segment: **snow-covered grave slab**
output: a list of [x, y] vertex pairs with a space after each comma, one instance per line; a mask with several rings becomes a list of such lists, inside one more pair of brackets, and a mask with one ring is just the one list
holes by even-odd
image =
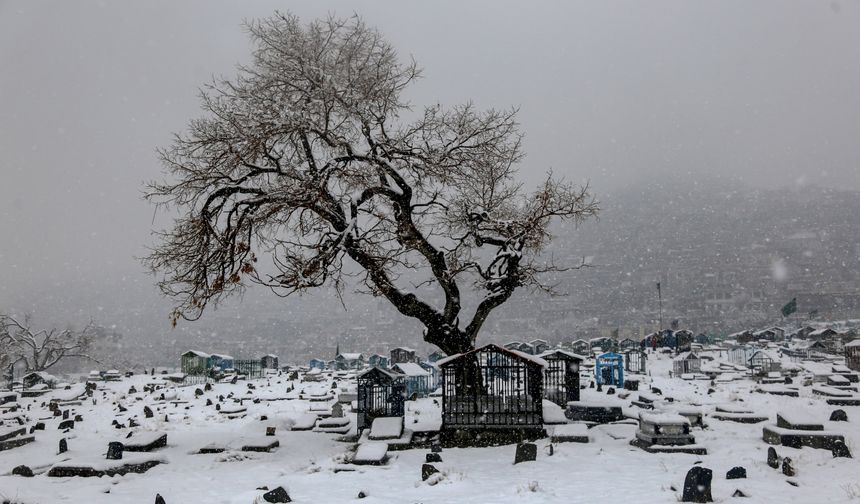
[[302, 414], [297, 416], [289, 418], [292, 423], [290, 426], [290, 430], [295, 431], [300, 431], [309, 430], [313, 429], [319, 419], [317, 415], [313, 414]]
[[849, 396], [851, 397], [827, 398], [825, 402], [829, 405], [840, 406], [860, 406], [860, 396]]
[[740, 423], [750, 424], [762, 422], [768, 420], [770, 416], [757, 414], [749, 412], [737, 413], [717, 411], [709, 416], [722, 421], [730, 421]]
[[326, 433], [345, 434], [349, 432], [351, 428], [351, 420], [347, 417], [341, 417], [339, 418], [331, 418], [320, 420], [316, 426], [315, 431]]
[[358, 448], [352, 459], [352, 463], [358, 465], [378, 465], [382, 464], [387, 460], [388, 444], [383, 442], [365, 442], [358, 445]]
[[12, 426], [10, 427], [0, 427], [0, 442], [22, 435], [26, 433], [26, 428], [19, 426]]
[[130, 438], [121, 440], [124, 452], [149, 452], [159, 448], [167, 447], [167, 434], [160, 432], [141, 432], [134, 435]]
[[798, 448], [805, 446], [822, 449], [833, 450], [837, 443], [844, 443], [844, 436], [838, 432], [822, 430], [809, 430], [787, 429], [774, 424], [763, 426], [763, 440], [769, 444], [774, 444]]
[[227, 450], [227, 445], [221, 442], [212, 442], [199, 449], [197, 453], [200, 454], [213, 454], [222, 453]]
[[599, 424], [610, 423], [624, 420], [625, 417], [621, 406], [597, 404], [578, 402], [568, 402], [565, 415], [570, 421], [578, 421]]
[[812, 390], [813, 394], [829, 397], [846, 398], [854, 396], [850, 391], [842, 390], [837, 388], [824, 385], [816, 385], [818, 386], [813, 386]]
[[771, 384], [769, 385], [762, 385], [756, 388], [756, 392], [765, 393], [773, 395], [785, 396], [792, 397], [799, 397], [799, 393], [798, 389], [794, 387], [790, 387], [782, 385]]
[[400, 438], [403, 432], [403, 417], [380, 417], [373, 420], [368, 438], [372, 440], [384, 440]]
[[777, 411], [777, 426], [785, 429], [800, 430], [823, 431], [824, 427], [822, 423], [806, 411], [790, 410]]
[[17, 402], [18, 394], [14, 392], [0, 392], [0, 405]]
[[166, 462], [164, 457], [148, 455], [137, 455], [135, 456], [127, 456], [119, 460], [110, 460], [94, 456], [68, 460], [53, 465], [47, 472], [48, 477], [94, 477], [124, 475], [130, 473], [140, 474], [145, 472], [159, 464]]
[[279, 440], [272, 437], [261, 437], [257, 438], [250, 438], [242, 441], [240, 449], [241, 451], [250, 452], [270, 452], [280, 446]]
[[587, 425], [579, 423], [581, 424], [572, 424], [554, 425], [549, 428], [551, 442], [555, 443], [568, 442], [572, 442], [585, 443], [589, 442]]
[[549, 425], [564, 424], [568, 423], [568, 420], [564, 413], [564, 410], [559, 406], [551, 401], [543, 400], [543, 416], [544, 424]]
[[230, 406], [221, 408], [220, 413], [226, 417], [232, 419], [245, 417], [247, 413], [247, 408], [243, 406], [238, 406], [228, 407]]

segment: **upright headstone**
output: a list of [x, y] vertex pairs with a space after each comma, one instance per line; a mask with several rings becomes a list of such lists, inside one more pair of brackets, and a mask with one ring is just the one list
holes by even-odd
[[276, 428], [273, 426], [270, 426], [266, 427], [266, 436], [275, 436]]
[[166, 504], [165, 500], [164, 499], [160, 494], [156, 494], [155, 500], [155, 504]]
[[797, 472], [793, 465], [791, 458], [785, 457], [782, 462], [782, 471], [784, 475], [791, 477], [796, 476]]
[[422, 481], [426, 481], [430, 476], [439, 472], [437, 468], [430, 464], [422, 464]]
[[153, 418], [154, 414], [153, 412], [149, 406], [144, 406], [143, 411], [146, 418]]
[[848, 420], [847, 414], [843, 409], [838, 409], [833, 411], [830, 417], [830, 421], [834, 421], [847, 422]]
[[59, 440], [58, 453], [62, 454], [68, 451], [68, 446], [66, 438], [62, 438]]
[[711, 494], [712, 470], [698, 466], [694, 466], [688, 472], [685, 479], [682, 498], [682, 502], [705, 503], [714, 501]]
[[852, 458], [850, 451], [844, 442], [840, 440], [836, 440], [833, 445], [832, 450], [833, 457], [837, 457]]
[[517, 464], [523, 462], [535, 461], [537, 454], [537, 448], [536, 444], [532, 443], [519, 443], [516, 448], [515, 459], [514, 464]]
[[121, 460], [122, 458], [124, 446], [121, 442], [109, 442], [107, 454], [106, 458], [110, 460]]
[[342, 418], [344, 414], [343, 409], [343, 405], [340, 403], [336, 403], [332, 406], [331, 413], [331, 417], [334, 418]]
[[432, 453], [427, 453], [425, 457], [425, 462], [428, 463], [441, 463], [442, 461], [441, 455], [439, 453], [435, 453], [431, 452]]
[[748, 476], [745, 468], [740, 466], [736, 466], [731, 469], [727, 472], [726, 479], [744, 479]]
[[776, 451], [774, 447], [769, 447], [768, 450], [767, 460], [767, 464], [771, 467], [775, 469], [779, 469], [780, 460]]

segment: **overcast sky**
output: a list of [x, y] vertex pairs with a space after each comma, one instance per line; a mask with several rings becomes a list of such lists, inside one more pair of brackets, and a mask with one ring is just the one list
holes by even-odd
[[197, 87], [214, 75], [233, 76], [235, 63], [249, 60], [249, 46], [240, 22], [283, 8], [306, 18], [357, 12], [383, 32], [405, 57], [413, 56], [424, 69], [424, 77], [409, 93], [416, 105], [474, 100], [480, 107], [520, 106], [528, 156], [522, 168], [525, 180], [534, 181], [549, 168], [574, 180], [589, 180], [598, 195], [641, 179], [682, 172], [736, 176], [758, 185], [778, 186], [810, 183], [860, 189], [860, 2], [815, 1], [541, 2], [359, 2], [69, 1], [0, 1], [0, 313], [29, 293], [52, 286], [72, 297], [78, 279], [130, 277], [143, 289], [154, 289], [136, 259], [150, 240], [153, 211], [141, 198], [142, 183], [161, 174], [153, 151], [198, 113]]

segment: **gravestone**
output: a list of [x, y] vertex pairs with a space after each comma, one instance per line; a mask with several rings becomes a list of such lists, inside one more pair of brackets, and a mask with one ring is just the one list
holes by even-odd
[[135, 394], [137, 393], [137, 389], [133, 386], [132, 385], [129, 389], [128, 394]]
[[427, 463], [441, 463], [442, 461], [441, 455], [438, 453], [431, 453], [433, 452], [426, 454], [425, 461]]
[[838, 409], [833, 411], [830, 417], [830, 421], [834, 421], [847, 422], [848, 420], [847, 414], [843, 409]]
[[263, 501], [271, 503], [287, 503], [291, 502], [291, 499], [287, 492], [284, 488], [280, 486], [268, 492], [263, 495]]
[[40, 430], [44, 431], [45, 429], [45, 424], [42, 422], [38, 422], [32, 427], [36, 430]]
[[135, 427], [139, 427], [139, 425], [135, 420], [134, 418], [130, 418], [129, 420], [128, 427], [131, 428]]
[[336, 404], [332, 406], [331, 413], [331, 417], [334, 418], [342, 418], [344, 413], [343, 412], [343, 408], [342, 404], [338, 403], [334, 403]]
[[536, 444], [532, 443], [519, 443], [516, 448], [515, 459], [514, 464], [517, 464], [523, 462], [535, 461], [537, 454], [537, 448]]
[[793, 466], [791, 458], [785, 457], [782, 462], [782, 471], [784, 475], [791, 477], [796, 476], [797, 472]]
[[165, 500], [164, 499], [160, 494], [156, 494], [155, 500], [155, 504], [166, 504]]
[[206, 402], [206, 406], [212, 406], [213, 403], [211, 399], [207, 398]]
[[119, 404], [118, 407], [119, 412], [122, 413], [127, 411], [127, 408], [125, 407], [121, 404]]
[[58, 453], [62, 454], [68, 451], [68, 446], [66, 438], [62, 438], [59, 440]]
[[358, 499], [362, 499], [367, 497], [367, 494], [363, 491], [359, 491], [358, 495], [357, 496]]
[[147, 418], [153, 418], [154, 414], [150, 407], [148, 406], [144, 406], [143, 411], [146, 419]]
[[122, 458], [124, 445], [119, 442], [109, 442], [108, 447], [106, 458], [110, 460], [121, 460]]
[[779, 469], [780, 460], [774, 447], [769, 447], [768, 450], [767, 460], [767, 464], [771, 467], [775, 469]]
[[195, 396], [198, 397], [202, 396], [205, 393], [200, 388], [196, 388], [195, 391]]
[[266, 436], [275, 436], [276, 429], [274, 426], [270, 426], [266, 428]]
[[63, 420], [68, 420], [69, 418], [70, 411], [67, 409], [68, 410], [63, 410], [62, 415]]
[[742, 498], [745, 497], [749, 497], [744, 492], [739, 489], [736, 489], [734, 493], [733, 492], [732, 497], [738, 497]]
[[747, 476], [746, 469], [740, 466], [736, 466], [729, 470], [726, 475], [726, 479], [745, 479]]
[[713, 502], [711, 492], [712, 470], [698, 466], [694, 466], [688, 472], [685, 479], [682, 498], [682, 502], [704, 503]]
[[212, 389], [212, 387], [210, 383], [206, 383], [204, 386], [204, 391], [211, 391]]
[[58, 428], [60, 430], [73, 429], [75, 423], [73, 419], [66, 419], [68, 420], [64, 420], [59, 423]]
[[831, 451], [834, 457], [853, 458], [846, 444], [842, 441], [836, 441], [833, 446]]
[[268, 416], [266, 415], [261, 415], [260, 417], [260, 421], [266, 421], [268, 420]]
[[76, 416], [75, 414], [74, 420], [77, 424], [77, 422], [82, 422], [83, 420], [83, 416], [79, 414], [77, 414]]
[[422, 472], [422, 481], [426, 481], [430, 476], [439, 472], [433, 465], [429, 464], [423, 464], [421, 474]]
[[27, 477], [33, 477], [34, 475], [32, 469], [25, 465], [20, 465], [15, 467], [12, 471], [12, 475]]
[[651, 392], [658, 395], [663, 395], [662, 390], [656, 387], [651, 387]]

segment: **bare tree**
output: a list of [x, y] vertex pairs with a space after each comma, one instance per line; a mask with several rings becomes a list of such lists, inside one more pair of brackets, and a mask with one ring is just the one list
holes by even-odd
[[[421, 73], [415, 62], [400, 62], [393, 47], [358, 18], [317, 20], [305, 25], [294, 16], [279, 14], [246, 25], [254, 44], [253, 63], [241, 67], [235, 80], [214, 80], [200, 92], [204, 114], [160, 152], [168, 180], [149, 183], [148, 200], [180, 212], [171, 230], [159, 233], [159, 242], [144, 261], [159, 277], [161, 291], [179, 301], [172, 318], [199, 319], [205, 307], [245, 288], [248, 282], [263, 284], [281, 296], [330, 285], [342, 294], [352, 274], [372, 294], [385, 297], [400, 313], [424, 325], [424, 340], [451, 354], [471, 350], [486, 318], [521, 286], [546, 288], [540, 273], [563, 269], [538, 257], [551, 238], [548, 227], [553, 218], [578, 222], [597, 214], [598, 207], [588, 189], [548, 176], [535, 192], [527, 194], [515, 178], [517, 164], [524, 158], [515, 110], [477, 110], [471, 103], [446, 109], [436, 104], [416, 113], [402, 93]], [[463, 319], [463, 288], [469, 288], [476, 298]], [[418, 286], [433, 285], [438, 295], [423, 295]]]
[[89, 358], [88, 351], [92, 340], [93, 328], [92, 323], [88, 324], [82, 331], [75, 331], [68, 329], [60, 331], [56, 329], [32, 331], [29, 317], [26, 317], [23, 323], [8, 315], [0, 315], [0, 349], [7, 353], [8, 365], [20, 361], [25, 362], [27, 371], [43, 371], [49, 369], [65, 358], [74, 357]]

